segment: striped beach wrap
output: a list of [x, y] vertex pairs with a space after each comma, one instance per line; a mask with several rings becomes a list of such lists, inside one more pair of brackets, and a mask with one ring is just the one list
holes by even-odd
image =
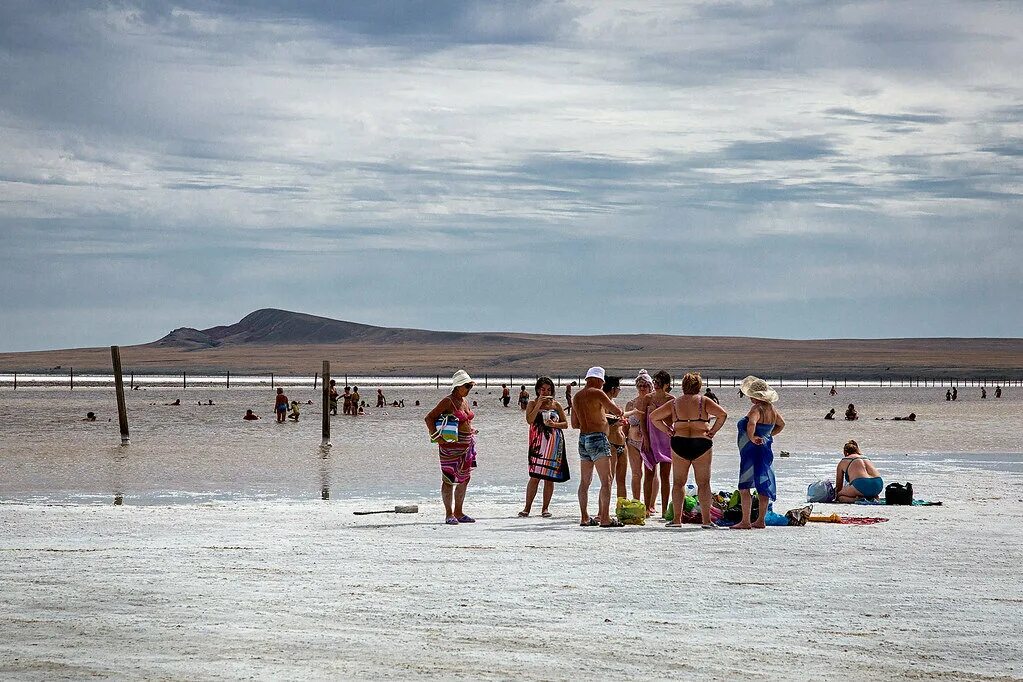
[[471, 469], [476, 466], [475, 434], [459, 432], [457, 442], [442, 442], [438, 443], [439, 450], [440, 466], [444, 481], [450, 484], [458, 484], [467, 483], [471, 477]]

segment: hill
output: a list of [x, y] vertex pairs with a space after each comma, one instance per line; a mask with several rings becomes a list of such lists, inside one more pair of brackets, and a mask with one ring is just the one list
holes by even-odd
[[[182, 327], [151, 343], [121, 348], [125, 370], [140, 372], [268, 373], [310, 375], [319, 370], [321, 360], [330, 360], [336, 372], [352, 374], [424, 375], [447, 374], [461, 366], [476, 374], [532, 376], [541, 373], [575, 376], [594, 363], [628, 375], [640, 368], [678, 370], [694, 368], [709, 376], [741, 377], [748, 373], [787, 378], [879, 379], [922, 378], [1023, 378], [1023, 339], [974, 338], [801, 340], [657, 335], [568, 336], [496, 332], [481, 333], [380, 327], [275, 309], [255, 310], [236, 323], [204, 329]], [[46, 371], [58, 365], [84, 372], [109, 372], [109, 348], [74, 349], [0, 354], [0, 372]]]

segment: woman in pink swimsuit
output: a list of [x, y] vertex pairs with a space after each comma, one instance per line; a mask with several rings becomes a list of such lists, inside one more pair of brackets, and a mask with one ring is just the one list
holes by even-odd
[[474, 386], [474, 382], [465, 370], [459, 370], [453, 375], [451, 393], [440, 400], [436, 407], [425, 416], [426, 428], [432, 439], [438, 418], [445, 414], [452, 414], [458, 421], [458, 438], [456, 442], [438, 441], [440, 465], [442, 475], [441, 492], [445, 510], [445, 524], [456, 525], [463, 523], [475, 523], [474, 519], [463, 512], [463, 504], [472, 468], [476, 466], [475, 436], [477, 432], [472, 425], [475, 414], [470, 408], [466, 397]]

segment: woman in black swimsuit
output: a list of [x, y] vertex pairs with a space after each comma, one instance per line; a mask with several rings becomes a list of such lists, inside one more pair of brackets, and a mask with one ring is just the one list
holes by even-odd
[[[657, 428], [671, 436], [671, 447], [673, 454], [673, 471], [672, 503], [674, 510], [673, 526], [680, 525], [684, 506], [685, 489], [691, 465], [697, 484], [703, 527], [713, 527], [710, 511], [712, 503], [712, 494], [710, 484], [713, 438], [727, 420], [727, 413], [714, 401], [699, 394], [702, 386], [702, 379], [698, 373], [687, 373], [682, 380], [682, 395], [656, 409], [651, 415], [651, 420]], [[670, 417], [672, 421], [671, 430], [663, 422]]]

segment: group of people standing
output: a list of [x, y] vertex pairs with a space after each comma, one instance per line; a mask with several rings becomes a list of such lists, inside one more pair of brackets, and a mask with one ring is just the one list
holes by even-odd
[[[588, 369], [583, 387], [573, 394], [567, 386], [565, 406], [556, 400], [554, 382], [546, 375], [536, 380], [533, 397], [521, 401], [528, 426], [527, 447], [529, 476], [521, 518], [530, 516], [541, 481], [543, 485], [541, 516], [548, 517], [555, 484], [570, 479], [564, 429], [578, 429], [580, 526], [621, 527], [621, 523], [610, 515], [613, 484], [618, 497], [625, 497], [627, 476], [635, 499], [643, 498], [649, 516], [655, 514], [659, 497], [662, 516], [669, 517], [669, 498], [672, 509], [668, 525], [680, 526], [686, 486], [691, 469], [697, 484], [703, 527], [714, 528], [711, 517], [712, 495], [710, 484], [714, 437], [727, 422], [727, 412], [719, 405], [709, 389], [701, 395], [702, 379], [698, 373], [688, 372], [681, 381], [682, 395], [672, 395], [672, 376], [663, 370], [651, 375], [642, 369], [634, 380], [638, 396], [621, 407], [615, 401], [621, 391], [621, 377], [608, 377], [601, 366]], [[742, 381], [741, 392], [752, 401], [749, 410], [736, 426], [740, 458], [738, 482], [744, 518], [734, 528], [763, 528], [768, 504], [776, 499], [772, 439], [785, 428], [784, 418], [774, 406], [779, 396], [764, 380], [751, 376]], [[452, 525], [475, 522], [462, 510], [468, 483], [476, 463], [476, 431], [471, 423], [475, 416], [466, 399], [475, 383], [463, 369], [453, 375], [451, 391], [423, 419], [432, 441], [438, 442], [446, 523]], [[596, 518], [589, 514], [589, 490], [595, 472], [600, 484]], [[757, 519], [752, 518], [752, 492], [764, 501]], [[510, 403], [510, 389], [502, 385], [502, 403]], [[444, 428], [452, 429], [447, 438], [441, 433]], [[450, 427], [452, 421], [457, 423], [457, 433]]]
[[[362, 399], [358, 386], [351, 387], [346, 385], [343, 390], [343, 393], [339, 393], [335, 379], [329, 380], [329, 405], [331, 415], [338, 415], [338, 404], [341, 403], [342, 414], [355, 416], [363, 413], [366, 406]], [[383, 406], [382, 399], [383, 398], [382, 391], [378, 389], [378, 407]]]

